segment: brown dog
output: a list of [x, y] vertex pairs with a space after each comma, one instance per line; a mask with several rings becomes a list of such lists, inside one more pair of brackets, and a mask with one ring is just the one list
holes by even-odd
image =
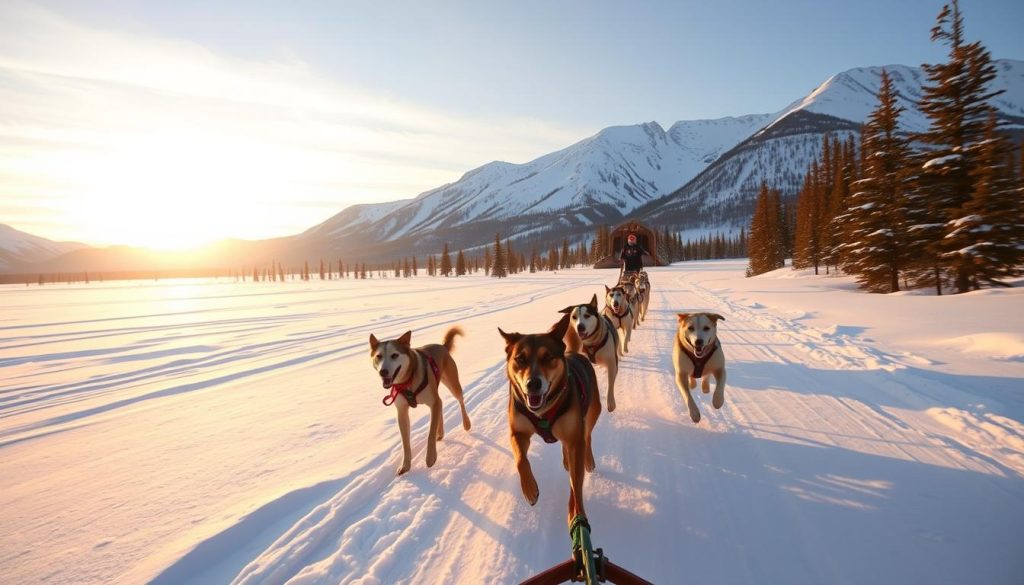
[[454, 337], [462, 334], [461, 328], [453, 327], [446, 332], [443, 344], [430, 344], [414, 349], [410, 347], [412, 331], [408, 331], [396, 340], [379, 341], [372, 333], [369, 338], [371, 363], [381, 377], [383, 387], [391, 392], [382, 400], [385, 405], [394, 404], [403, 445], [403, 461], [396, 474], [401, 475], [411, 468], [411, 459], [409, 407], [414, 408], [421, 403], [429, 407], [431, 416], [426, 455], [426, 467], [430, 467], [436, 462], [436, 441], [444, 438], [442, 403], [437, 389], [442, 381], [460, 404], [463, 426], [468, 431], [472, 427], [466, 410], [456, 364], [451, 355]]
[[725, 357], [717, 336], [717, 322], [725, 318], [715, 313], [678, 313], [678, 328], [673, 350], [673, 360], [675, 367], [675, 381], [686, 402], [692, 421], [697, 424], [700, 420], [701, 416], [690, 390], [696, 386], [696, 379], [702, 378], [702, 393], [708, 393], [710, 389], [710, 375], [715, 376], [716, 386], [713, 396], [712, 403], [715, 409], [720, 409], [724, 402], [724, 396], [726, 376]]
[[520, 477], [523, 495], [532, 506], [539, 498], [539, 489], [527, 456], [532, 435], [539, 434], [548, 443], [560, 441], [562, 445], [563, 465], [569, 474], [570, 492], [568, 506], [568, 521], [570, 526], [575, 515], [586, 516], [583, 501], [583, 487], [585, 472], [593, 471], [595, 464], [591, 442], [591, 432], [602, 410], [594, 369], [586, 358], [577, 354], [566, 357], [563, 340], [569, 325], [568, 313], [545, 334], [506, 333], [498, 328], [505, 341], [507, 358], [506, 372], [510, 383], [509, 422], [512, 450]]

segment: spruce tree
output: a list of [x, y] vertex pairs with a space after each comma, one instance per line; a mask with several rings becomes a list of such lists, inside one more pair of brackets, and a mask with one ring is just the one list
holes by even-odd
[[452, 270], [452, 264], [449, 252], [448, 242], [445, 242], [442, 253], [440, 263], [440, 272], [443, 277], [450, 277]]
[[999, 129], [995, 111], [990, 111], [983, 141], [975, 145], [971, 157], [976, 163], [972, 171], [974, 186], [971, 200], [965, 203], [963, 216], [951, 223], [945, 242], [951, 250], [946, 256], [956, 274], [966, 274], [972, 290], [985, 285], [1008, 286], [1004, 280], [1021, 275], [1024, 264], [1024, 215], [1021, 201], [1024, 191], [1019, 186], [1014, 168], [1013, 145]]
[[929, 82], [923, 86], [919, 108], [929, 120], [929, 130], [915, 137], [929, 148], [922, 155], [917, 193], [911, 199], [911, 215], [917, 223], [912, 226], [921, 242], [915, 251], [918, 270], [914, 280], [919, 285], [933, 284], [941, 295], [944, 270], [950, 270], [957, 293], [971, 289], [971, 277], [967, 262], [957, 262], [956, 244], [946, 237], [959, 227], [959, 222], [965, 215], [965, 206], [974, 192], [975, 144], [983, 138], [989, 100], [1002, 92], [987, 89], [988, 84], [996, 77], [996, 71], [988, 52], [980, 42], [968, 43], [964, 40], [963, 18], [956, 0], [944, 6], [931, 33], [931, 40], [942, 42], [949, 47], [948, 62], [922, 65]]
[[499, 278], [503, 278], [507, 276], [507, 263], [503, 247], [501, 241], [500, 233], [497, 233], [495, 238], [494, 247], [494, 256], [491, 271], [491, 276]]
[[[808, 268], [814, 265], [814, 259], [813, 247], [815, 210], [816, 202], [814, 193], [816, 180], [815, 176], [816, 160], [805, 175], [802, 186], [797, 196], [795, 218], [795, 225], [793, 239], [793, 269], [800, 269]], [[754, 246], [754, 239], [753, 228], [751, 228], [750, 245]]]
[[569, 244], [568, 239], [563, 239], [560, 257], [561, 261], [561, 266], [563, 269], [567, 269], [571, 267], [571, 262]]
[[515, 275], [518, 271], [518, 256], [513, 250], [511, 244], [510, 239], [506, 237], [504, 252], [506, 275]]
[[849, 212], [838, 219], [846, 226], [846, 243], [843, 247], [846, 270], [855, 275], [861, 287], [872, 292], [895, 292], [900, 290], [899, 277], [908, 264], [909, 252], [906, 243], [907, 226], [904, 211], [907, 193], [910, 189], [907, 171], [910, 149], [907, 141], [899, 131], [899, 115], [904, 109], [898, 105], [897, 95], [887, 71], [882, 69], [878, 103], [861, 132], [865, 161], [861, 179], [854, 184], [854, 192], [850, 195]]
[[749, 264], [747, 270], [747, 276], [754, 276], [771, 270], [771, 263], [765, 253], [770, 241], [769, 213], [770, 195], [767, 185], [762, 183], [755, 203], [755, 207], [750, 226], [749, 234]]
[[462, 276], [466, 274], [466, 260], [464, 255], [463, 250], [460, 249], [457, 255], [455, 272], [456, 276]]

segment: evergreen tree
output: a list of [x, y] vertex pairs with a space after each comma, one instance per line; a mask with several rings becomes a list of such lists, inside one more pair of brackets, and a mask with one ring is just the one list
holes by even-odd
[[749, 232], [748, 247], [750, 262], [747, 271], [748, 276], [760, 274], [784, 266], [784, 248], [782, 240], [782, 212], [779, 192], [762, 183], [757, 198]]
[[491, 269], [491, 276], [499, 278], [503, 278], [507, 276], [507, 264], [500, 237], [500, 233], [497, 233], [495, 238], [494, 247], [494, 254], [493, 263]]
[[505, 260], [506, 274], [511, 275], [518, 273], [518, 255], [513, 251], [509, 238], [506, 238], [505, 243], [504, 256]]
[[485, 246], [484, 253], [484, 265], [485, 275], [490, 275], [493, 265], [493, 261], [491, 253], [489, 246]]
[[1019, 186], [1014, 168], [1013, 145], [1005, 135], [999, 131], [994, 109], [989, 116], [983, 140], [975, 145], [971, 157], [976, 163], [971, 171], [974, 188], [971, 200], [964, 205], [964, 215], [949, 224], [945, 244], [952, 250], [945, 255], [956, 274], [966, 274], [972, 290], [984, 285], [1008, 286], [1003, 280], [1021, 275], [1024, 264], [1024, 208], [1021, 203], [1024, 192]]
[[558, 249], [556, 247], [552, 246], [549, 250], [547, 261], [548, 265], [548, 269], [552, 271], [556, 271], [560, 265]]
[[529, 266], [529, 271], [531, 274], [537, 271], [538, 258], [536, 246], [534, 246], [531, 251], [531, 256]]
[[[813, 208], [814, 173], [809, 170], [805, 175], [802, 185], [798, 193], [796, 201], [794, 223], [792, 265], [793, 269], [804, 269], [812, 266], [811, 253], [811, 241], [813, 233], [812, 224], [814, 215]], [[752, 225], [750, 237], [750, 244], [752, 249], [756, 244]]]
[[861, 288], [875, 292], [895, 292], [900, 290], [899, 277], [908, 264], [909, 253], [906, 243], [907, 226], [904, 211], [909, 184], [906, 176], [910, 151], [908, 141], [899, 133], [898, 120], [903, 108], [898, 105], [896, 93], [888, 73], [883, 68], [878, 96], [878, 104], [862, 130], [862, 141], [865, 154], [862, 178], [854, 184], [854, 192], [850, 197], [850, 211], [839, 219], [846, 227], [846, 243], [843, 248], [847, 270], [856, 276]]
[[440, 263], [440, 272], [443, 277], [450, 277], [452, 270], [452, 265], [447, 241], [445, 242], [442, 253]]
[[464, 255], [463, 250], [460, 249], [457, 255], [455, 272], [456, 276], [462, 276], [467, 273], [466, 260]]
[[433, 255], [428, 255], [427, 274], [432, 277], [435, 276], [436, 268], [434, 262]]
[[408, 258], [404, 256], [403, 261], [403, 277], [408, 278], [412, 276], [412, 270]]
[[912, 198], [914, 225], [922, 244], [915, 252], [918, 269], [914, 282], [919, 285], [934, 284], [939, 295], [942, 291], [943, 270], [950, 269], [957, 292], [964, 292], [972, 288], [970, 263], [957, 261], [959, 247], [948, 235], [959, 228], [959, 222], [966, 214], [965, 207], [975, 190], [975, 144], [983, 139], [989, 100], [1002, 92], [986, 89], [997, 74], [989, 53], [980, 42], [966, 43], [963, 33], [963, 18], [956, 0], [944, 6], [931, 33], [931, 39], [946, 44], [949, 49], [948, 62], [922, 65], [929, 82], [923, 86], [919, 107], [929, 120], [929, 129], [915, 138], [929, 146], [929, 150], [923, 154], [917, 194]]
[[563, 239], [561, 252], [560, 256], [561, 262], [561, 268], [566, 269], [571, 267], [570, 251], [569, 246], [568, 239]]

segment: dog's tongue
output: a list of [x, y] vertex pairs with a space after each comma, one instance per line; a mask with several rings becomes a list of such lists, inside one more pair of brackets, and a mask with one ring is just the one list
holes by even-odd
[[393, 384], [393, 380], [390, 378], [382, 378], [382, 385], [384, 389], [390, 389]]
[[530, 394], [526, 397], [528, 398], [528, 403], [529, 407], [533, 408], [537, 408], [541, 406], [543, 402], [543, 396], [539, 395]]

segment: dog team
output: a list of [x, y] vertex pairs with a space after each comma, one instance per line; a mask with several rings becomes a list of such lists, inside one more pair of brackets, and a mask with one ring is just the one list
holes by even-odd
[[[642, 270], [624, 271], [615, 287], [605, 287], [604, 306], [599, 312], [597, 294], [587, 303], [562, 308], [560, 319], [545, 333], [527, 334], [497, 330], [505, 342], [506, 372], [509, 383], [508, 417], [511, 446], [524, 497], [532, 505], [538, 501], [539, 491], [527, 454], [532, 436], [537, 434], [547, 443], [561, 442], [563, 465], [569, 476], [568, 522], [578, 515], [585, 518], [582, 493], [585, 473], [595, 470], [591, 436], [602, 409], [594, 363], [603, 367], [607, 375], [607, 411], [615, 411], [615, 385], [620, 359], [628, 354], [632, 332], [646, 319], [652, 287], [647, 272]], [[436, 444], [444, 435], [442, 403], [438, 389], [442, 382], [459, 403], [464, 430], [472, 428], [453, 356], [454, 337], [464, 334], [459, 327], [450, 328], [441, 343], [411, 347], [411, 330], [395, 340], [380, 341], [371, 333], [369, 342], [371, 362], [388, 394], [383, 398], [384, 405], [395, 405], [403, 452], [399, 476], [411, 468], [411, 454], [409, 409], [422, 404], [431, 410], [426, 453], [426, 467], [434, 466], [437, 456]], [[674, 378], [694, 424], [702, 417], [691, 394], [699, 378], [703, 393], [710, 392], [710, 376], [716, 378], [712, 402], [715, 410], [723, 406], [726, 374], [724, 353], [717, 337], [717, 322], [725, 319], [717, 313], [677, 313], [678, 324], [673, 347]]]

